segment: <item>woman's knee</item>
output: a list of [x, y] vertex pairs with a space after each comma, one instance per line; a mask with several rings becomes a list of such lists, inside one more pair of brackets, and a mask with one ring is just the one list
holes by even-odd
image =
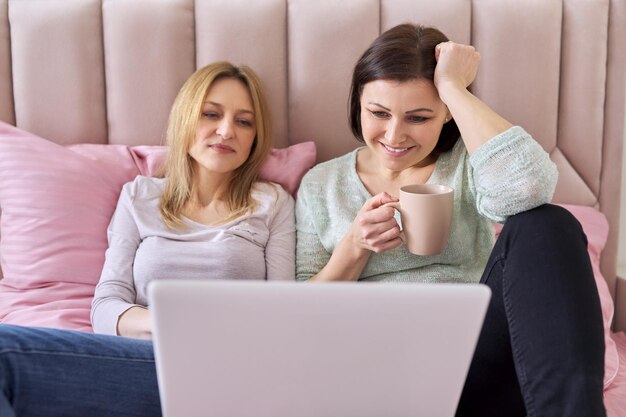
[[551, 204], [545, 204], [530, 210], [515, 215], [508, 218], [502, 231], [501, 236], [505, 236], [511, 233], [519, 237], [527, 236], [532, 239], [543, 238], [542, 240], [555, 241], [561, 244], [577, 243], [586, 248], [587, 240], [581, 225], [578, 221], [569, 211], [562, 207]]
[[[588, 289], [593, 283], [593, 273], [587, 250], [587, 239], [579, 222], [570, 212], [559, 206], [547, 204], [511, 217], [507, 220], [494, 250], [501, 254], [502, 258], [506, 259], [506, 269], [509, 275], [514, 276], [520, 275], [524, 277], [524, 282], [549, 283], [554, 279], [558, 281], [565, 280], [568, 285], [575, 286], [575, 282]], [[529, 276], [537, 279], [530, 279]]]
[[505, 225], [516, 226], [525, 226], [540, 227], [546, 229], [558, 228], [570, 230], [575, 229], [582, 230], [581, 226], [577, 219], [566, 209], [560, 206], [551, 204], [545, 204], [535, 208], [512, 216], [506, 221]]

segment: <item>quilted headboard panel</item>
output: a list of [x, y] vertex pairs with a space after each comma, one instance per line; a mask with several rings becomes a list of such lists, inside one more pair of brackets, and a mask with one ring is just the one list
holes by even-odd
[[602, 261], [604, 274], [614, 294], [625, 90], [626, 0], [343, 0], [260, 0], [0, 0], [0, 119], [60, 143], [161, 144], [169, 108], [179, 87], [193, 70], [212, 61], [224, 59], [253, 66], [265, 84], [273, 114], [277, 147], [312, 139], [317, 143], [320, 162], [346, 152], [358, 145], [349, 132], [346, 115], [350, 73], [359, 54], [381, 32], [397, 24], [409, 21], [438, 26], [455, 41], [474, 44], [482, 55], [482, 64], [473, 91], [515, 124], [525, 126], [551, 154], [561, 173], [555, 202], [595, 206], [607, 214], [612, 230]]

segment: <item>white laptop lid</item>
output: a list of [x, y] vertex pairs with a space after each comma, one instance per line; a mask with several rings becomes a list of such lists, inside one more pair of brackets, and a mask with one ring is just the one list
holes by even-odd
[[306, 283], [251, 281], [155, 281], [150, 288], [150, 308], [153, 319], [156, 363], [164, 417], [198, 416], [223, 417], [356, 417], [407, 416], [450, 417], [454, 415], [482, 324], [490, 296], [488, 287], [475, 284]]

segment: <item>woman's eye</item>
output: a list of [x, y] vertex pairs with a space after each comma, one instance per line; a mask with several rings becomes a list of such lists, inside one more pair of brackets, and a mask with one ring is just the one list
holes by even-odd
[[247, 127], [252, 127], [253, 125], [254, 124], [250, 121], [246, 119], [240, 119], [237, 121], [240, 126]]
[[408, 116], [408, 121], [412, 123], [420, 123], [425, 121], [429, 119], [430, 118], [419, 116]]
[[219, 118], [219, 114], [215, 112], [204, 112], [202, 113], [203, 117], [205, 117], [209, 119], [217, 119]]
[[386, 118], [388, 117], [388, 113], [387, 112], [379, 111], [370, 111], [373, 116], [377, 118]]

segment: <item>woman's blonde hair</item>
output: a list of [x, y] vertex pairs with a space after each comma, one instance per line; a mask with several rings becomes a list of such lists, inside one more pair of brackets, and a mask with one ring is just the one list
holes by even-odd
[[181, 218], [183, 209], [192, 196], [194, 168], [193, 160], [188, 152], [196, 137], [196, 132], [204, 101], [211, 86], [217, 79], [230, 78], [240, 80], [247, 88], [252, 99], [256, 131], [256, 135], [249, 155], [246, 161], [233, 172], [227, 185], [227, 204], [231, 214], [223, 222], [231, 220], [248, 212], [254, 207], [254, 201], [251, 195], [252, 186], [257, 179], [258, 172], [271, 147], [271, 131], [268, 108], [259, 79], [252, 69], [246, 66], [236, 66], [228, 62], [216, 62], [198, 70], [190, 76], [181, 88], [174, 102], [169, 117], [166, 140], [169, 150], [163, 169], [163, 173], [166, 179], [166, 185], [160, 201], [160, 213], [165, 223], [171, 228], [181, 228], [184, 224]]

